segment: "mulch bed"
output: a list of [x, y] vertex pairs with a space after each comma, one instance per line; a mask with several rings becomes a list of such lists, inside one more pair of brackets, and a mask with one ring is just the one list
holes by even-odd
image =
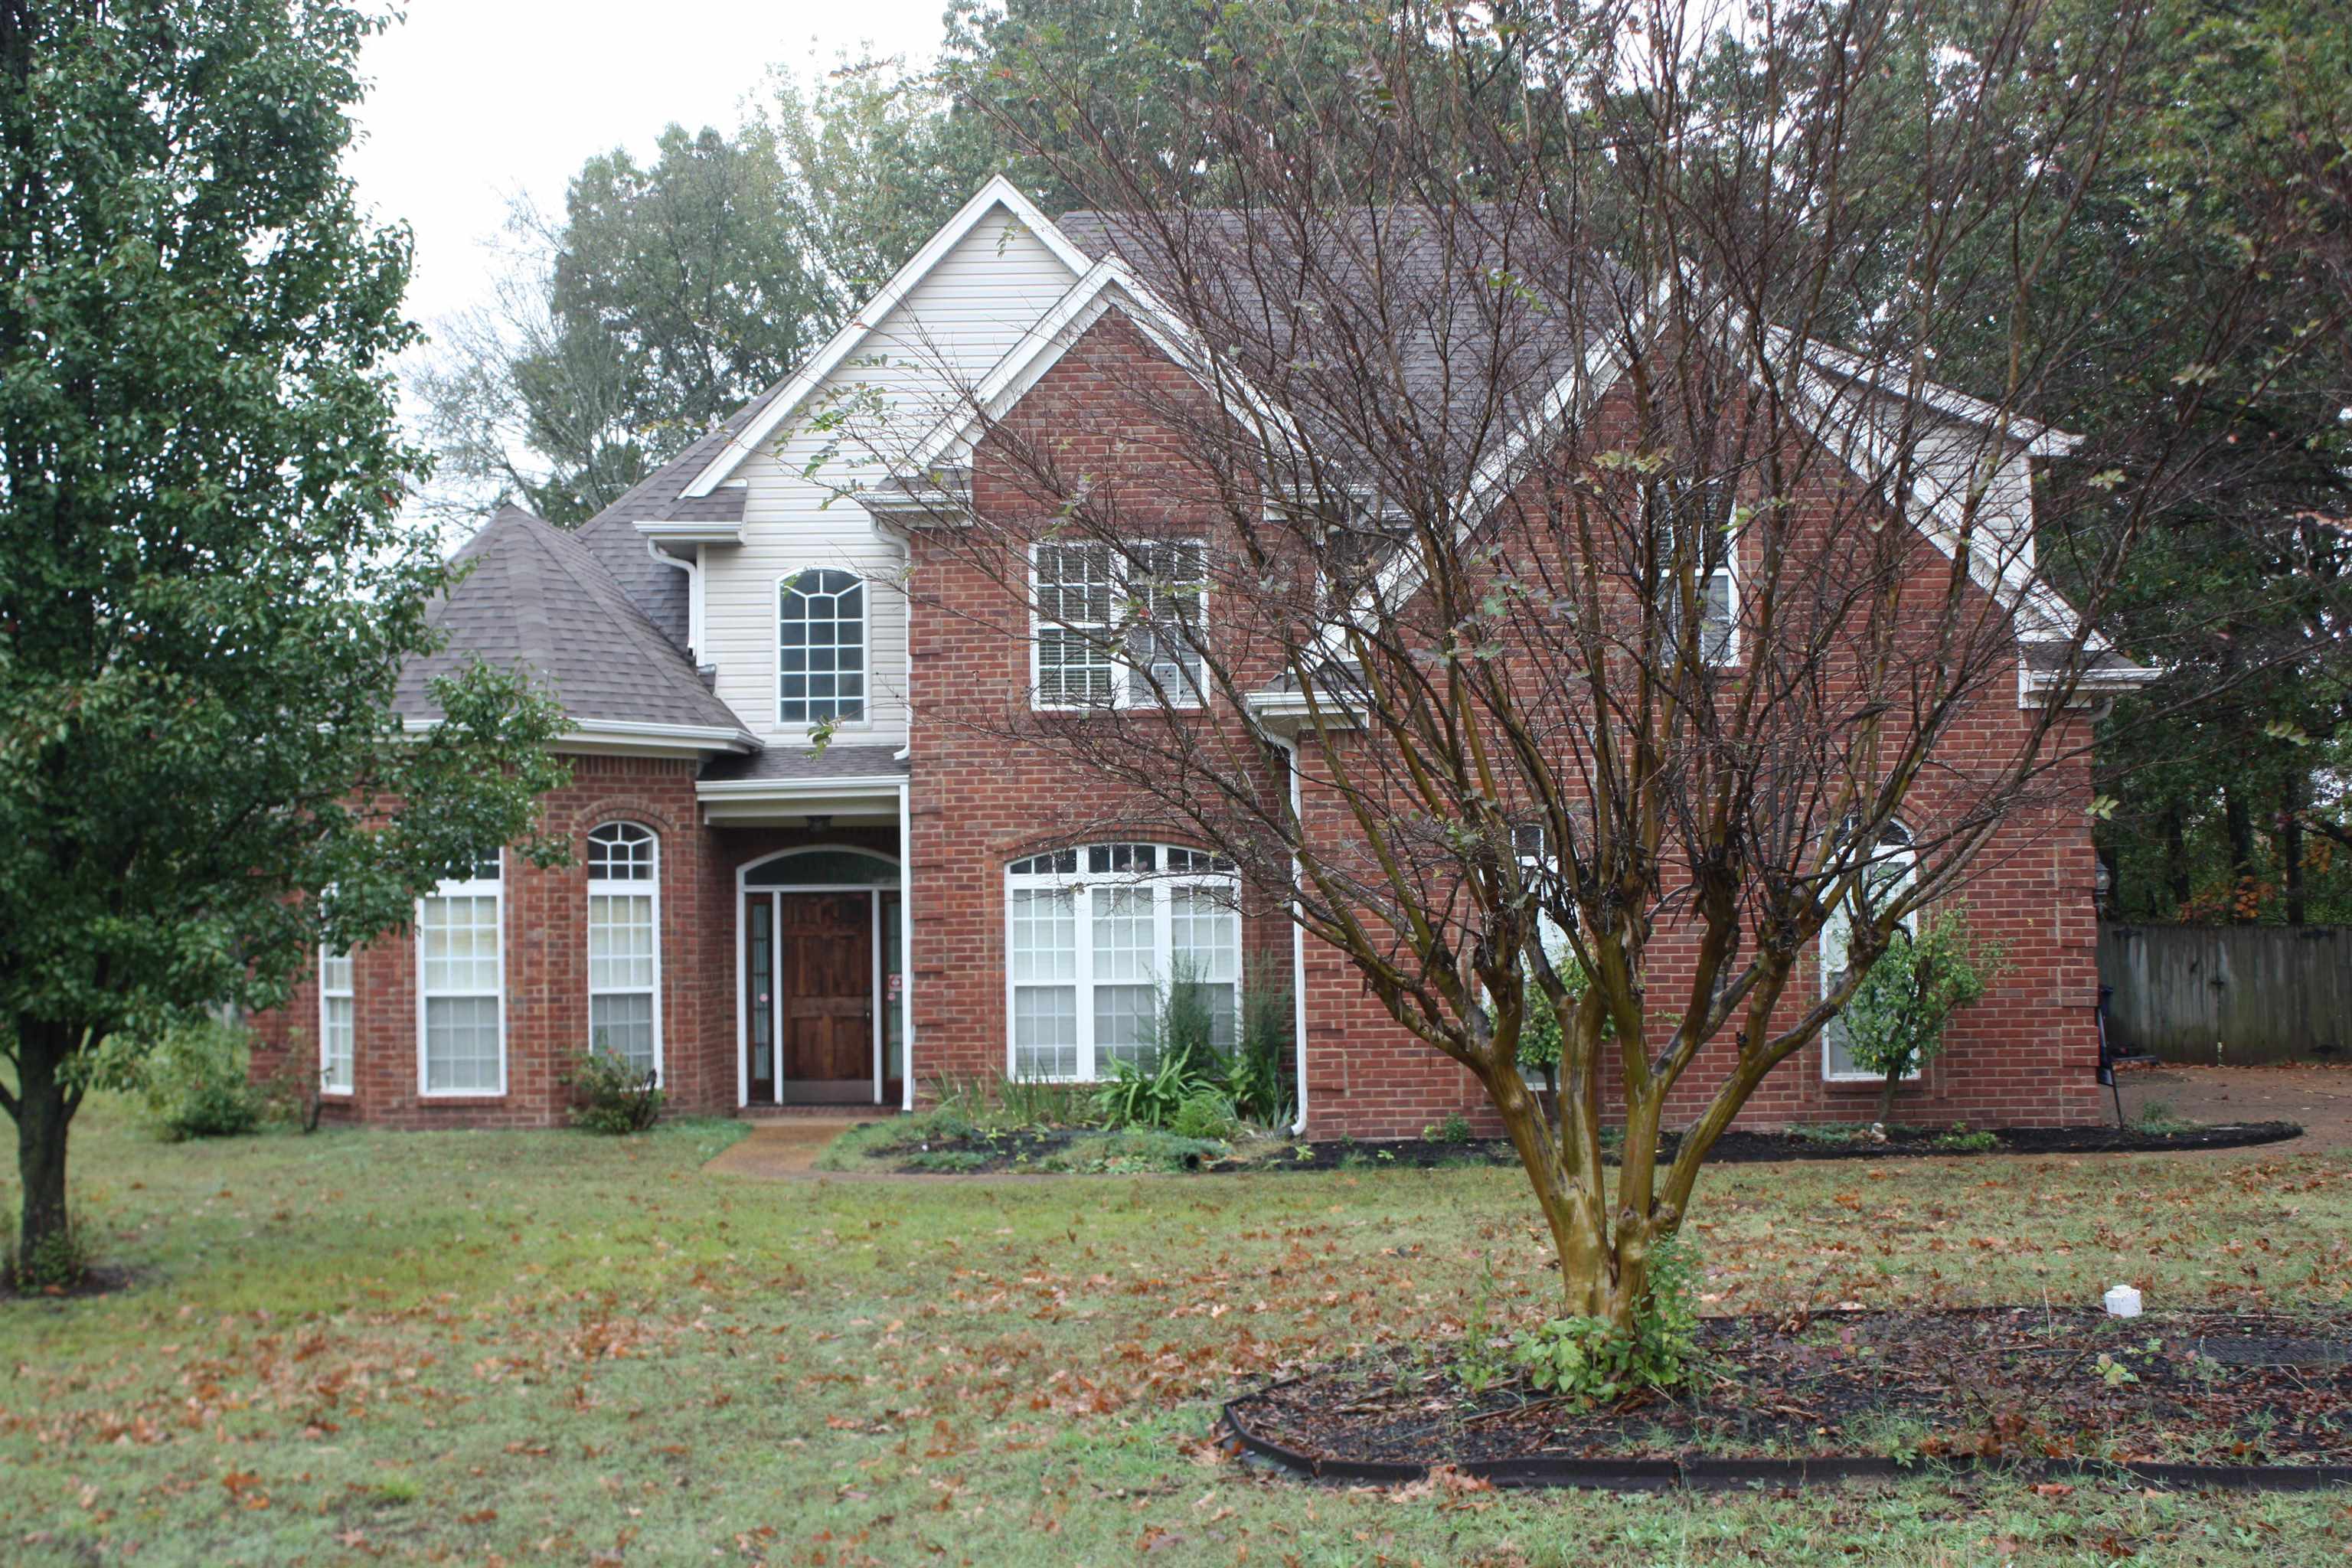
[[[1990, 1129], [1974, 1138], [1945, 1129], [1898, 1126], [1888, 1129], [1883, 1142], [1860, 1128], [1843, 1137], [1826, 1128], [1807, 1132], [1732, 1131], [1719, 1139], [1709, 1157], [1713, 1163], [1768, 1163], [1798, 1160], [1948, 1157], [1970, 1155], [2129, 1153], [2223, 1149], [2272, 1143], [2300, 1137], [2303, 1128], [2290, 1121], [2202, 1126], [2158, 1134], [2113, 1127]], [[1517, 1155], [1505, 1140], [1409, 1140], [1372, 1142], [1347, 1141], [1310, 1142], [1306, 1159], [1285, 1158], [1265, 1163], [1261, 1168], [1313, 1170], [1391, 1165], [1427, 1168], [1472, 1163], [1517, 1164]], [[1661, 1153], [1670, 1154], [1680, 1140], [1669, 1132], [1660, 1138]]]
[[[2304, 1130], [2294, 1122], [2267, 1121], [2203, 1126], [2159, 1134], [2111, 1127], [1993, 1129], [1969, 1136], [1944, 1129], [1896, 1126], [1879, 1140], [1864, 1130], [1816, 1129], [1807, 1132], [1733, 1131], [1719, 1139], [1710, 1158], [1716, 1163], [1765, 1163], [1800, 1160], [1950, 1157], [1972, 1155], [2132, 1153], [2225, 1149], [2272, 1143], [2299, 1137]], [[1280, 1171], [1517, 1165], [1517, 1155], [1505, 1140], [1451, 1141], [1427, 1139], [1371, 1142], [1336, 1140], [1289, 1144], [1269, 1156], [1245, 1161], [1207, 1161], [1187, 1169]], [[874, 1163], [906, 1174], [951, 1170], [976, 1173], [1050, 1173], [1043, 1163], [1078, 1140], [1102, 1136], [1102, 1129], [1050, 1128], [933, 1139], [921, 1150], [893, 1150]], [[1669, 1132], [1661, 1138], [1661, 1153], [1671, 1154], [1679, 1138]]]
[[1452, 1371], [1456, 1346], [1437, 1346], [1329, 1368], [1232, 1401], [1227, 1414], [1244, 1445], [1304, 1471], [1339, 1479], [1405, 1480], [1440, 1467], [1507, 1484], [1671, 1484], [1706, 1472], [1766, 1481], [1843, 1473], [1893, 1474], [1919, 1462], [1995, 1465], [2026, 1470], [2126, 1465], [2146, 1478], [2263, 1484], [2263, 1471], [2294, 1483], [2352, 1481], [2352, 1316], [2270, 1317], [2224, 1313], [2156, 1313], [2131, 1320], [2038, 1306], [1968, 1310], [1849, 1311], [1795, 1317], [1706, 1319], [1701, 1328], [1706, 1364], [1695, 1387], [1672, 1397], [1650, 1390], [1598, 1408], [1543, 1396], [1517, 1382], [1472, 1394]]

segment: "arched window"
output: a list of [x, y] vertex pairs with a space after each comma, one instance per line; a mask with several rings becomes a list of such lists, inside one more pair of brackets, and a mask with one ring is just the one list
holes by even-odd
[[662, 1059], [659, 1023], [659, 929], [657, 839], [651, 830], [635, 823], [615, 822], [599, 826], [588, 834], [588, 936], [589, 1049], [619, 1056], [638, 1071], [661, 1074]]
[[782, 724], [813, 724], [833, 721], [856, 721], [864, 717], [866, 690], [866, 633], [864, 583], [851, 572], [811, 568], [782, 578], [779, 586], [778, 637], [779, 651], [778, 720]]
[[[1865, 907], [1878, 910], [1907, 886], [1915, 873], [1916, 858], [1910, 832], [1899, 824], [1890, 824], [1882, 835], [1875, 853], [1863, 874], [1859, 899]], [[1856, 901], [1851, 899], [1835, 909], [1820, 934], [1819, 963], [1821, 994], [1827, 998], [1850, 978], [1849, 951]], [[1884, 1075], [1861, 1068], [1852, 1058], [1843, 1016], [1832, 1017], [1822, 1031], [1824, 1079], [1835, 1082], [1885, 1082]], [[1915, 910], [1900, 921], [1903, 930], [1916, 933], [1918, 920]]]
[[1117, 843], [1052, 851], [1015, 861], [1007, 868], [1009, 1070], [1017, 1079], [1092, 1079], [1119, 1058], [1148, 1067], [1156, 1054], [1157, 1026], [1163, 999], [1174, 984], [1199, 986], [1210, 1014], [1211, 1037], [1222, 1048], [1232, 1048], [1237, 1028], [1241, 972], [1238, 881], [1232, 862], [1190, 848], [1146, 843]]

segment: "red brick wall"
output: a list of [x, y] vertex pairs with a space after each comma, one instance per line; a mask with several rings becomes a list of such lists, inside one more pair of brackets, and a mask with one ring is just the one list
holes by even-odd
[[[1072, 763], [1003, 738], [1029, 683], [1024, 613], [1003, 586], [1018, 568], [977, 559], [973, 541], [918, 536], [913, 564], [909, 688], [916, 711], [912, 847], [918, 1073], [1002, 1073], [1006, 1064], [1003, 871], [1007, 861], [1045, 845], [1076, 841], [1136, 805]], [[2005, 943], [2011, 966], [1989, 996], [1954, 1026], [1943, 1055], [1897, 1101], [1902, 1120], [2021, 1125], [2096, 1121], [2095, 937], [2088, 763], [2078, 759], [2053, 776], [2044, 806], [2014, 813], [1982, 856], [1964, 897], [1978, 931]], [[1211, 528], [1212, 508], [1189, 516], [1181, 441], [1160, 433], [1128, 390], [1141, 376], [1181, 393], [1180, 379], [1116, 316], [1096, 328], [1030, 392], [1012, 418], [1032, 447], [1048, 449], [1064, 475], [1086, 475], [1093, 505], [1114, 507], [1139, 528]], [[1469, 1074], [1396, 1026], [1344, 958], [1309, 941], [1303, 984], [1308, 1018], [1305, 1079], [1310, 1131], [1321, 1136], [1406, 1137], [1459, 1112], [1491, 1129], [1483, 1094]], [[1818, 1041], [1786, 1061], [1747, 1107], [1747, 1125], [1874, 1115], [1879, 1088], [1826, 1082]], [[2007, 758], [2022, 730], [2009, 671], [1938, 756], [1964, 772]], [[996, 523], [1039, 512], [1034, 472], [1016, 479], [991, 467], [985, 450], [974, 479], [974, 507]], [[1686, 975], [1696, 933], [1664, 928], [1656, 939], [1648, 988], [1662, 1017]], [[1729, 1040], [1714, 1043], [1677, 1089], [1672, 1113], [1685, 1118], [1720, 1081]], [[1289, 933], [1277, 919], [1250, 921], [1244, 947], [1288, 964]], [[1352, 832], [1329, 795], [1316, 796], [1309, 767], [1309, 816], [1326, 834]], [[1810, 955], [1783, 1009], [1783, 1027], [1819, 993]], [[1941, 557], [1917, 541], [1919, 581], [1930, 592], [1940, 584]], [[1939, 808], [1931, 788], [1914, 800], [1922, 814]], [[1824, 517], [1851, 503], [1819, 498]]]
[[[568, 1097], [560, 1080], [587, 1044], [586, 834], [601, 823], [627, 819], [658, 835], [661, 941], [660, 1019], [666, 1079], [673, 1104], [681, 1110], [719, 1110], [735, 1104], [731, 982], [713, 985], [712, 949], [726, 958], [731, 925], [715, 926], [709, 896], [711, 834], [698, 826], [693, 785], [698, 764], [686, 760], [573, 756], [572, 783], [546, 797], [545, 822], [572, 842], [572, 864], [541, 871], [508, 854], [503, 869], [507, 1087], [503, 1096], [426, 1097], [418, 1092], [417, 943], [413, 927], [384, 934], [353, 953], [355, 1037], [352, 1093], [326, 1097], [326, 1117], [399, 1127], [540, 1127], [563, 1124]], [[307, 1070], [316, 1070], [320, 999], [314, 973], [283, 1008], [256, 1017], [257, 1072], [274, 1071], [297, 1048]]]

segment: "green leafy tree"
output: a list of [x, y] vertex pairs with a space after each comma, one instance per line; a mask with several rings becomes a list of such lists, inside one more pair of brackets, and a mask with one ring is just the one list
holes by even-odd
[[0, 1096], [18, 1131], [23, 1257], [41, 1257], [67, 1234], [67, 1132], [106, 1044], [133, 1052], [166, 1021], [205, 1005], [280, 1002], [320, 941], [345, 944], [405, 921], [416, 895], [482, 848], [513, 842], [543, 860], [561, 849], [534, 837], [535, 797], [562, 776], [544, 749], [561, 719], [548, 703], [479, 665], [440, 687], [446, 721], [411, 740], [389, 705], [399, 666], [432, 642], [425, 611], [449, 570], [399, 505], [419, 456], [398, 437], [388, 363], [414, 334], [400, 309], [410, 261], [406, 236], [363, 222], [340, 161], [351, 139], [360, 46], [379, 23], [327, 0], [243, 0], [243, 4], [0, 6], [0, 1043], [14, 1074]]
[[668, 126], [649, 165], [620, 148], [590, 158], [572, 182], [560, 224], [520, 203], [509, 216], [510, 267], [487, 303], [442, 328], [440, 351], [416, 379], [432, 439], [466, 511], [492, 498], [517, 499], [553, 521], [576, 524], [604, 509], [695, 437], [805, 358], [837, 321], [845, 301], [812, 249], [811, 209], [794, 195], [770, 130], [756, 122], [731, 135]]
[[1885, 948], [1859, 978], [1838, 1022], [1848, 1051], [1859, 1067], [1884, 1076], [1880, 1120], [1890, 1121], [1900, 1082], [1923, 1069], [1942, 1049], [1945, 1030], [1955, 1014], [1979, 1001], [2005, 967], [2000, 944], [1973, 938], [1964, 910], [1956, 908], [1939, 914], [1915, 938], [1903, 927], [1895, 927]]

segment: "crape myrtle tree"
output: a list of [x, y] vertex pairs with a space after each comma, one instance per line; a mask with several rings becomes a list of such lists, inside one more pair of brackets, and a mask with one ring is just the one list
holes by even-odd
[[559, 779], [543, 746], [561, 720], [545, 700], [481, 667], [443, 684], [444, 723], [406, 739], [389, 702], [402, 660], [432, 645], [425, 605], [449, 574], [429, 539], [398, 516], [415, 454], [397, 436], [388, 361], [412, 336], [400, 310], [410, 258], [405, 235], [366, 223], [342, 172], [361, 42], [377, 24], [354, 7], [302, 0], [238, 0], [238, 4], [0, 4], [0, 1047], [9, 1064], [0, 1100], [17, 1125], [24, 1260], [53, 1260], [67, 1234], [67, 1132], [95, 1068], [188, 1008], [279, 1002], [320, 942], [342, 946], [407, 920], [416, 894], [488, 847], [515, 843], [538, 855], [535, 796]]
[[[1566, 1310], [1629, 1324], [1646, 1303], [1654, 1250], [1682, 1224], [1710, 1149], [1774, 1068], [1816, 1041], [1889, 941], [2001, 853], [1996, 835], [2080, 830], [2091, 707], [2122, 657], [2097, 630], [2116, 578], [2199, 454], [2214, 399], [2252, 403], [2344, 303], [2294, 279], [2326, 211], [2301, 170], [2176, 164], [2110, 227], [2105, 283], [2047, 283], [2106, 161], [2161, 129], [2174, 108], [2144, 75], [2149, 5], [2062, 10], [2038, 0], [1949, 6], [1780, 0], [1722, 7], [1623, 1], [1593, 5], [1321, 6], [1311, 26], [1269, 29], [1231, 7], [1150, 127], [1154, 157], [1134, 158], [1125, 98], [1044, 54], [1014, 68], [1023, 90], [972, 95], [1090, 208], [1065, 226], [1112, 249], [1108, 318], [1074, 317], [1112, 406], [1038, 408], [992, 383], [947, 378], [938, 400], [848, 398], [818, 413], [841, 436], [845, 489], [887, 485], [933, 556], [1001, 584], [1002, 634], [1036, 646], [1034, 689], [926, 715], [1061, 757], [1105, 781], [1066, 812], [1071, 832], [1167, 828], [1234, 859], [1248, 899], [1338, 951], [1393, 1020], [1476, 1077], [1525, 1167], [1559, 1258]], [[2107, 314], [2147, 257], [2200, 257], [2159, 331]], [[1547, 1109], [1517, 1065], [1531, 993], [1559, 1016], [1559, 1093]], [[2070, 426], [2082, 366], [2158, 391]], [[2035, 524], [2070, 541], [2069, 605], [2044, 577]], [[1964, 395], [1940, 389], [1948, 338], [1969, 344]], [[2235, 181], [2226, 224], [2181, 189]], [[2324, 164], [2341, 152], [2284, 138], [2268, 155]], [[1603, 1170], [1603, 1122], [1623, 1126], [1622, 1166]], [[1338, 38], [1352, 90], [1322, 89]], [[942, 612], [989, 620], [971, 594], [954, 592]], [[1819, 973], [1825, 932], [1844, 962]]]

